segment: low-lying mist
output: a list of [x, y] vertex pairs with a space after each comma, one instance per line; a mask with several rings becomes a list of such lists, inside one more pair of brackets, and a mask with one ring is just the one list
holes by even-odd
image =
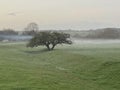
[[74, 44], [109, 44], [120, 43], [120, 39], [106, 39], [108, 40], [104, 39], [74, 39], [72, 40]]

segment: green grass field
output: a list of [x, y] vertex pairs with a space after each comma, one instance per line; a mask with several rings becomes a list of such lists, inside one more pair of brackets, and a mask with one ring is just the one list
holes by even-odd
[[9, 44], [0, 44], [0, 90], [120, 90], [120, 44], [78, 44], [70, 46], [68, 45], [63, 46], [59, 46], [53, 51], [47, 51], [43, 49], [46, 47], [41, 47], [30, 49], [32, 48], [26, 48], [24, 43], [20, 44], [11, 44], [7, 43]]

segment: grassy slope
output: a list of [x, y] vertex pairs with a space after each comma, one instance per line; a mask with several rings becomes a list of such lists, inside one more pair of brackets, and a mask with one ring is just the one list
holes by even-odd
[[85, 44], [78, 45], [59, 47], [56, 50], [49, 52], [44, 51], [42, 47], [36, 48], [34, 49], [26, 48], [24, 44], [12, 44], [14, 45], [6, 44], [1, 44], [0, 47], [0, 90], [119, 90], [120, 88], [120, 49], [119, 44], [101, 45], [83, 45]]

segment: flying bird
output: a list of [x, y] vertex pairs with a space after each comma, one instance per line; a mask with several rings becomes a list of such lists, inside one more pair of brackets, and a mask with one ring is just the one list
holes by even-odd
[[16, 13], [12, 12], [13, 13], [8, 13], [8, 15], [12, 16], [16, 16]]
[[7, 14], [11, 16], [16, 16], [22, 12], [11, 12]]

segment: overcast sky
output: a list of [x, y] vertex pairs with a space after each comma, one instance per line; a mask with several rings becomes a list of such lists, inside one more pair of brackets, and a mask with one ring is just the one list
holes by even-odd
[[80, 30], [85, 29], [93, 29], [97, 28], [114, 27], [120, 27], [120, 0], [0, 0], [0, 29], [7, 28], [12, 28], [18, 30], [22, 30], [27, 24], [31, 22], [35, 22], [38, 24], [39, 24], [40, 29], [76, 29]]

